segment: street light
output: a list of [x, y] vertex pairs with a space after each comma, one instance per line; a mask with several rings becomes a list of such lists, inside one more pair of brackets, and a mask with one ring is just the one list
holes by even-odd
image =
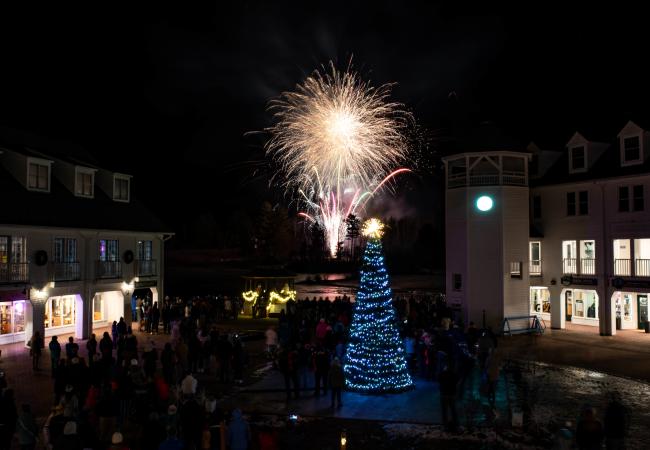
[[122, 290], [125, 296], [130, 296], [134, 291], [134, 283], [128, 283], [124, 281], [122, 284]]

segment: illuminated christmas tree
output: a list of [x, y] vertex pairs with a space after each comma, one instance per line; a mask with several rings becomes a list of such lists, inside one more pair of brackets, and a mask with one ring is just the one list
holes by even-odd
[[359, 287], [356, 298], [345, 365], [346, 385], [349, 390], [365, 393], [383, 393], [400, 392], [413, 388], [413, 383], [408, 371], [403, 345], [396, 323], [396, 316], [392, 303], [392, 292], [390, 287], [388, 274], [385, 267], [381, 239], [383, 225], [378, 219], [371, 219], [365, 222], [362, 233], [368, 238], [362, 262]]

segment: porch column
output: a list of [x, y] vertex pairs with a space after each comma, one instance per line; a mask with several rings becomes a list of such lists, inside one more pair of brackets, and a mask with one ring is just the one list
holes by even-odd
[[45, 306], [47, 302], [47, 298], [31, 298], [25, 312], [26, 314], [26, 318], [25, 346], [32, 337], [34, 333], [38, 331], [43, 339], [45, 338], [45, 328], [44, 324], [45, 316]]
[[551, 329], [565, 329], [566, 325], [565, 316], [566, 316], [565, 305], [563, 298], [563, 291], [561, 287], [556, 285], [554, 287], [553, 285], [549, 287], [550, 300], [551, 304]]
[[598, 295], [599, 315], [599, 330], [601, 336], [611, 336], [616, 334], [616, 315], [614, 310], [615, 306], [612, 303], [613, 288], [600, 285], [596, 291]]
[[76, 317], [75, 332], [75, 339], [88, 339], [92, 331], [92, 324], [93, 320], [92, 309], [92, 294], [89, 292], [85, 292], [83, 296], [79, 294], [75, 295], [75, 304], [77, 319]]

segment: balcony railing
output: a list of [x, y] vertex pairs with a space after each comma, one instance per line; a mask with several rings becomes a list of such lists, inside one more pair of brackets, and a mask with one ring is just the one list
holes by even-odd
[[541, 276], [542, 272], [542, 269], [541, 260], [530, 260], [529, 263], [529, 274], [532, 276]]
[[54, 262], [52, 269], [52, 281], [76, 281], [81, 279], [81, 264], [78, 262]]
[[631, 276], [631, 259], [614, 259], [614, 275], [619, 276]]
[[594, 258], [582, 258], [580, 261], [581, 271], [579, 272], [583, 275], [595, 275], [596, 271], [595, 269], [596, 261]]
[[101, 278], [105, 279], [112, 278], [120, 278], [122, 275], [122, 263], [119, 261], [96, 261], [96, 278]]
[[0, 263], [0, 283], [23, 282], [29, 281], [29, 263]]
[[642, 277], [650, 277], [650, 259], [635, 259], [635, 276]]
[[563, 261], [563, 273], [566, 274], [577, 274], [577, 259], [575, 258], [564, 258]]
[[526, 175], [524, 172], [516, 171], [503, 171], [500, 177], [499, 173], [487, 174], [471, 174], [468, 176], [464, 173], [449, 175], [448, 178], [448, 188], [467, 186], [480, 186], [501, 185], [526, 186]]
[[135, 260], [135, 276], [156, 276], [156, 266], [157, 268], [156, 260]]

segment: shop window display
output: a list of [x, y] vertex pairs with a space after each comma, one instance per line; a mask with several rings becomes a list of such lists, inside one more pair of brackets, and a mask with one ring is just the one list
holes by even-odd
[[14, 333], [20, 333], [25, 331], [25, 302], [21, 299], [20, 301], [0, 303], [0, 334], [2, 335]]
[[2, 303], [0, 306], [0, 334], [8, 334], [12, 333], [12, 303]]
[[74, 296], [65, 296], [63, 297], [55, 297], [51, 298], [46, 307], [45, 318], [45, 328], [54, 327], [59, 327], [71, 325], [75, 324], [75, 300]]
[[626, 321], [631, 321], [632, 319], [631, 313], [632, 309], [632, 296], [629, 294], [624, 294], [623, 299], [623, 320]]
[[550, 293], [548, 289], [544, 288], [531, 288], [530, 292], [531, 300], [531, 313], [551, 313]]
[[597, 309], [597, 301], [595, 293], [588, 291], [575, 291], [575, 299], [574, 306], [575, 304], [573, 315], [579, 318], [598, 318]]
[[93, 300], [93, 321], [100, 321], [104, 320], [104, 303], [103, 299], [101, 295], [96, 295]]

